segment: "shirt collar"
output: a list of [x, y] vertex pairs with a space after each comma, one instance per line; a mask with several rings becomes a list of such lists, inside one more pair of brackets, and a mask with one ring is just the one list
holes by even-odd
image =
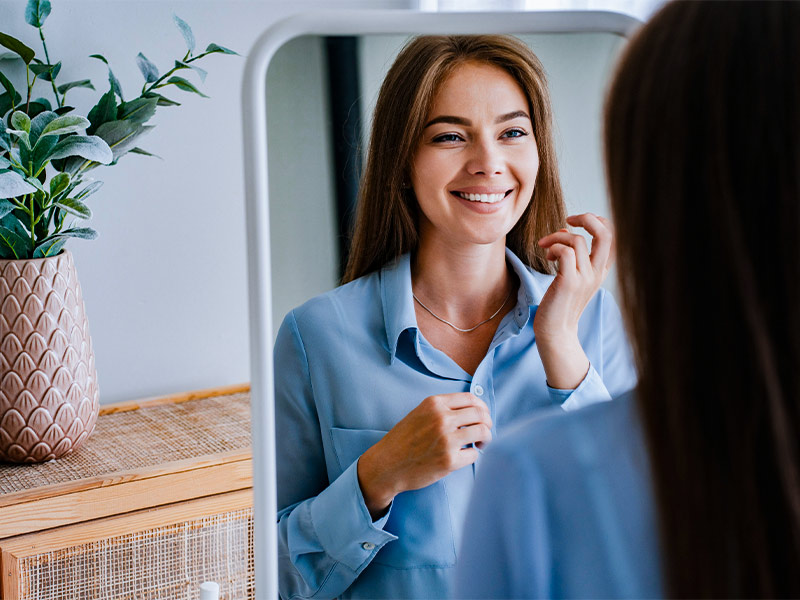
[[[407, 329], [417, 330], [416, 314], [412, 295], [410, 254], [406, 253], [384, 266], [381, 271], [381, 297], [387, 341], [387, 348], [390, 354], [390, 362], [394, 361], [400, 336]], [[506, 259], [519, 278], [520, 284], [516, 305], [534, 307], [538, 305], [546, 290], [550, 278], [531, 271], [510, 249], [506, 248]], [[522, 326], [529, 316], [529, 311], [525, 312], [517, 323]]]

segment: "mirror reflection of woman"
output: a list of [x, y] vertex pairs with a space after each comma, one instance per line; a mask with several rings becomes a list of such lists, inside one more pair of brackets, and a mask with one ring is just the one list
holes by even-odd
[[[543, 67], [524, 44], [508, 36], [429, 36], [417, 38], [404, 48], [389, 71], [378, 98], [345, 284], [294, 309], [284, 320], [275, 347], [280, 559], [280, 594], [285, 598], [442, 598], [448, 596], [465, 510], [481, 448], [516, 420], [557, 404], [568, 410], [608, 399], [635, 386], [635, 375], [616, 304], [600, 286], [613, 260], [613, 234], [606, 219], [590, 214], [565, 217], [551, 130], [551, 114]], [[593, 238], [590, 252], [582, 235], [567, 231], [567, 224], [585, 229]]]

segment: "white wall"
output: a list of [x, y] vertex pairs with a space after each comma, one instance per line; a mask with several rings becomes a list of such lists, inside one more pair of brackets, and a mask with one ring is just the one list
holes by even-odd
[[[75, 257], [83, 289], [96, 356], [102, 403], [249, 381], [247, 295], [240, 94], [245, 58], [214, 55], [200, 62], [210, 73], [202, 88], [211, 100], [181, 92], [168, 94], [185, 104], [180, 107], [160, 109], [153, 121], [158, 125], [140, 145], [164, 159], [126, 155], [117, 166], [93, 172], [106, 184], [89, 202], [95, 214], [90, 224], [101, 234], [97, 241], [75, 241], [68, 245]], [[170, 18], [174, 11], [192, 26], [200, 47], [212, 41], [245, 54], [263, 29], [291, 14], [305, 10], [327, 8], [407, 8], [407, 0], [180, 1], [88, 0], [53, 0], [53, 10], [44, 27], [52, 59], [64, 62], [60, 82], [90, 77], [99, 91], [73, 90], [69, 101], [87, 109], [107, 86], [105, 66], [87, 56], [96, 52], [107, 56], [128, 95], [132, 96], [143, 81], [133, 59], [140, 50], [162, 69], [185, 51], [184, 42]], [[41, 52], [37, 31], [24, 22], [24, 0], [0, 0], [0, 30], [16, 37]], [[11, 63], [1, 63], [5, 73]]]

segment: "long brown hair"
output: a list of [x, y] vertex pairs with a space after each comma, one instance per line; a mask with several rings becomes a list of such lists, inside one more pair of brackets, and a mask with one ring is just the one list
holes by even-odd
[[544, 69], [530, 49], [517, 38], [499, 35], [422, 36], [415, 38], [404, 47], [390, 69], [381, 87], [375, 109], [367, 160], [359, 192], [355, 229], [343, 282], [348, 282], [378, 269], [401, 254], [414, 250], [418, 243], [418, 206], [412, 190], [407, 184], [410, 179], [411, 163], [437, 90], [456, 67], [468, 61], [482, 62], [504, 69], [515, 79], [528, 99], [534, 135], [537, 143], [540, 164], [532, 200], [516, 225], [507, 236], [506, 245], [522, 260], [540, 272], [552, 272], [552, 266], [536, 243], [538, 239], [565, 226], [565, 212], [552, 135], [552, 116]]
[[639, 369], [638, 403], [648, 442], [659, 514], [663, 568], [670, 597], [800, 597], [800, 212], [800, 5], [796, 2], [677, 2], [668, 4], [641, 29], [626, 49], [606, 103], [605, 148], [610, 195], [617, 233], [621, 298]]

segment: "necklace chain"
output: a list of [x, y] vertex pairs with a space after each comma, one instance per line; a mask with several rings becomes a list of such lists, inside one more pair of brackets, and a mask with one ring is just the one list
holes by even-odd
[[437, 315], [433, 311], [420, 301], [420, 300], [412, 291], [412, 295], [415, 301], [425, 310], [436, 319], [446, 324], [456, 330], [463, 333], [472, 332], [482, 325], [490, 321], [496, 317], [507, 303], [513, 292], [513, 286], [512, 289], [507, 296], [499, 308], [489, 317], [470, 328], [464, 329], [458, 327], [449, 321]]

